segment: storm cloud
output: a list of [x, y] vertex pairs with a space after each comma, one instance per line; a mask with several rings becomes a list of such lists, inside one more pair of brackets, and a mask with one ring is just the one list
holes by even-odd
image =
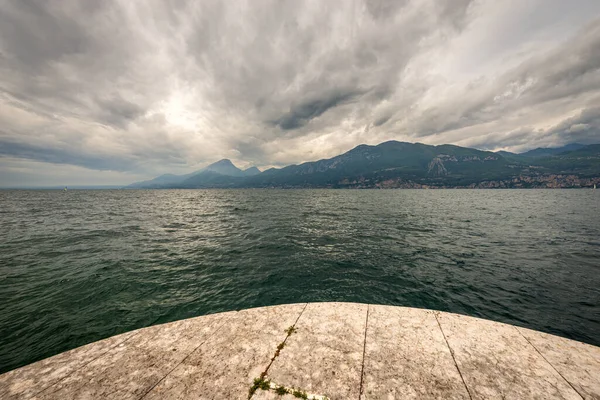
[[39, 171], [60, 167], [61, 179], [83, 175], [89, 183], [117, 176], [121, 183], [166, 172], [185, 173], [224, 157], [242, 166], [272, 167], [333, 156], [362, 143], [374, 144], [391, 139], [437, 144], [449, 143], [486, 149], [519, 151], [541, 146], [557, 146], [571, 142], [600, 143], [600, 3], [595, 0], [541, 0], [521, 1], [461, 0], [442, 2], [436, 0], [258, 1], [145, 1], [5, 0], [0, 7], [0, 185], [13, 184]]

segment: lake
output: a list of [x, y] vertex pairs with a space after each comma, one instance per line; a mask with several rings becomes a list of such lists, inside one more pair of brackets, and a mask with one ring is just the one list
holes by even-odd
[[347, 301], [427, 308], [464, 314], [524, 326], [600, 346], [600, 191], [580, 190], [140, 190], [0, 191], [0, 373], [108, 336], [146, 326], [216, 312], [295, 302]]

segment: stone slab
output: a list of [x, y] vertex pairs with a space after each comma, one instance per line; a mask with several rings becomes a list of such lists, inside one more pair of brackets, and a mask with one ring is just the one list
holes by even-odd
[[285, 330], [294, 324], [305, 308], [305, 303], [245, 310], [235, 313], [227, 325], [207, 341], [182, 363], [148, 394], [144, 399], [183, 399], [187, 398], [202, 399], [247, 399], [249, 390], [255, 378], [259, 377], [269, 364], [279, 343], [283, 341], [287, 335]]
[[470, 393], [472, 399], [565, 399], [580, 400], [581, 398], [571, 387], [537, 351], [525, 339], [514, 326], [460, 315], [438, 312], [437, 317]]
[[134, 336], [114, 347], [100, 357], [72, 373], [61, 381], [41, 392], [34, 399], [50, 400], [55, 399], [138, 399], [146, 393], [222, 325], [230, 314], [225, 313], [179, 321], [138, 330]]
[[132, 331], [89, 344], [54, 356], [0, 375], [0, 399], [8, 400], [13, 399], [26, 399], [30, 398], [62, 380], [71, 374], [104, 354], [112, 348], [122, 343], [138, 332]]
[[591, 345], [568, 339], [524, 328], [516, 327], [526, 338], [541, 354], [571, 385], [583, 398], [588, 399], [600, 400], [600, 348]]
[[296, 325], [297, 330], [288, 339], [285, 346], [269, 370], [268, 376], [274, 383], [335, 399], [359, 399], [359, 394], [366, 319], [368, 306], [364, 304], [348, 303], [310, 303]]
[[364, 366], [362, 399], [469, 399], [469, 395], [458, 371], [433, 311], [410, 308], [370, 305], [369, 310]]

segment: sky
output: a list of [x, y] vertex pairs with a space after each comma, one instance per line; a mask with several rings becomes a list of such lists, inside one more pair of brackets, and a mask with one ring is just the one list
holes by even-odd
[[126, 184], [165, 173], [187, 173], [226, 157], [240, 167], [275, 167], [332, 157], [361, 144], [376, 144], [389, 140], [442, 144], [448, 143], [488, 150], [524, 151], [533, 148], [600, 142], [600, 0], [332, 0], [140, 1], [4, 0], [0, 2], [0, 187], [19, 186]]

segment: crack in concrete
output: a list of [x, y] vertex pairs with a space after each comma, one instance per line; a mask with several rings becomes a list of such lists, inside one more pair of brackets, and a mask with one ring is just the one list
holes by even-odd
[[288, 338], [296, 331], [295, 326], [307, 307], [309, 303], [305, 303], [305, 305], [292, 326], [291, 326], [285, 331], [287, 334], [284, 340], [277, 347], [277, 349], [274, 354], [265, 370], [262, 372], [259, 378], [256, 378], [254, 383], [249, 390], [249, 394], [248, 399], [250, 400], [253, 396], [260, 385], [269, 382], [265, 381], [268, 371], [276, 358], [279, 356], [281, 350], [283, 349]]
[[465, 381], [461, 371], [458, 365], [455, 357], [454, 352], [451, 347], [441, 326], [441, 324], [438, 317], [438, 312], [434, 312], [434, 315], [436, 319], [439, 328], [443, 336], [451, 355], [457, 370], [463, 383], [468, 394], [470, 399], [472, 400], [473, 398], [469, 389]]
[[[324, 395], [314, 394], [308, 393], [301, 389], [292, 388], [286, 387], [282, 385], [278, 385], [271, 381], [269, 381], [270, 389], [281, 395], [290, 394], [298, 398], [301, 398], [305, 400], [330, 400], [330, 398]], [[276, 391], [281, 390], [281, 394]], [[284, 390], [287, 393], [283, 393]]]
[[[137, 332], [130, 335], [125, 339], [111, 347], [104, 352], [99, 355], [88, 362], [82, 365], [78, 368], [72, 371], [67, 375], [56, 382], [42, 389], [33, 395], [28, 397], [34, 398], [51, 388], [52, 388], [67, 379], [76, 372], [82, 369], [91, 363], [99, 359], [115, 348], [126, 342], [140, 333]], [[48, 394], [51, 395], [61, 389], [58, 388]]]
[[365, 360], [366, 349], [367, 337], [368, 321], [369, 315], [370, 305], [367, 305], [367, 309], [365, 325], [364, 341], [363, 346], [363, 353], [361, 371], [360, 383], [359, 392], [359, 400], [361, 399], [363, 391], [364, 368]]
[[528, 338], [522, 333], [518, 327], [514, 326], [513, 326], [519, 333], [535, 350], [552, 368], [564, 381], [566, 381], [569, 386], [583, 399], [585, 399], [585, 397], [572, 385], [570, 381], [565, 378], [554, 366], [554, 365], [547, 360], [544, 356], [537, 348], [534, 344], [530, 342]]
[[197, 346], [186, 356], [176, 365], [148, 390], [142, 395], [137, 399], [140, 400], [144, 398], [155, 388], [168, 376], [178, 367], [194, 353], [205, 343], [221, 329], [229, 318], [227, 317], [222, 317], [214, 323], [220, 322], [224, 320], [217, 328], [216, 330], [209, 335]]

